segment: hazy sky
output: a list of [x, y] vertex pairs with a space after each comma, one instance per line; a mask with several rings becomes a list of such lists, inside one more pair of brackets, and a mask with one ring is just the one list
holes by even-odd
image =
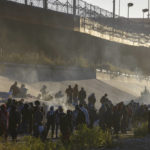
[[[148, 0], [120, 0], [121, 4], [120, 15], [123, 16], [127, 17], [127, 3], [131, 2], [135, 4], [134, 5], [131, 9], [130, 7], [130, 17], [132, 17], [137, 18], [135, 17], [142, 18], [143, 16], [142, 9], [148, 8]], [[89, 3], [96, 5], [104, 9], [108, 10], [112, 12], [113, 8], [113, 0], [84, 0], [87, 1]], [[118, 14], [119, 2], [119, 0], [116, 0], [116, 14]], [[145, 17], [147, 17], [147, 15], [145, 12]]]

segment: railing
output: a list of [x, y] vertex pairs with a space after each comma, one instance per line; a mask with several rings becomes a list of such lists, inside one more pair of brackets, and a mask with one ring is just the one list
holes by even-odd
[[118, 72], [113, 72], [109, 70], [103, 69], [96, 69], [96, 73], [98, 73], [105, 74], [110, 76], [110, 79], [114, 79], [119, 77], [123, 77], [129, 79], [136, 79], [134, 80], [142, 81], [142, 80], [150, 82], [150, 76], [147, 76], [135, 74], [130, 74]]
[[[103, 24], [97, 20], [93, 19], [85, 18], [81, 18], [80, 23], [80, 32], [86, 33], [91, 35], [94, 36], [102, 38], [108, 40], [129, 45], [139, 46], [150, 47], [150, 34], [146, 33], [148, 34], [132, 32], [115, 28], [110, 25]], [[124, 19], [124, 23], [126, 22]], [[111, 20], [110, 21], [111, 23]]]
[[[88, 17], [94, 18], [98, 16], [101, 17], [113, 17], [113, 13], [103, 9], [97, 6], [89, 4], [86, 2], [81, 0], [77, 0], [74, 2], [73, 2], [74, 0], [6, 0], [9, 1], [16, 2], [18, 3], [25, 4], [36, 7], [44, 8], [44, 2], [46, 1], [47, 9], [48, 9], [52, 10], [69, 14], [71, 14], [76, 13], [74, 14], [83, 17]], [[120, 17], [116, 15], [115, 17]], [[74, 7], [75, 8], [75, 12], [74, 9]], [[75, 4], [75, 7], [74, 6]]]

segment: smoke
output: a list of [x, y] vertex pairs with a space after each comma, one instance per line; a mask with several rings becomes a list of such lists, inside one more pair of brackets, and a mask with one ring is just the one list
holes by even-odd
[[[47, 108], [48, 111], [50, 107], [53, 106], [54, 106], [55, 110], [56, 109], [60, 106], [62, 107], [65, 112], [69, 109], [69, 110], [73, 110], [74, 109], [73, 105], [68, 105], [67, 101], [67, 97], [65, 96], [61, 98], [53, 98], [52, 100], [48, 101], [43, 101], [45, 100], [41, 101], [41, 102], [45, 104], [46, 104]], [[53, 93], [52, 95], [54, 96]]]
[[118, 44], [114, 43], [115, 44], [111, 44], [105, 45], [105, 47], [103, 53], [104, 63], [108, 62], [114, 66], [115, 66], [122, 69], [122, 70], [126, 70], [126, 71], [128, 70], [130, 72], [134, 72], [136, 75], [136, 73], [141, 75], [144, 74], [142, 70], [140, 68], [138, 64], [137, 59], [133, 56], [135, 55], [130, 55], [130, 53], [129, 53], [124, 50], [122, 50], [122, 46]]

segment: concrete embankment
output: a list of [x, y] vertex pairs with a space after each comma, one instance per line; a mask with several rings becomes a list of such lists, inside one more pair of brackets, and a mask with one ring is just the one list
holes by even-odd
[[73, 67], [66, 68], [60, 67], [53, 68], [48, 66], [31, 66], [27, 65], [3, 64], [3, 67], [1, 68], [0, 75], [0, 82], [3, 84], [0, 84], [0, 91], [4, 92], [8, 91], [10, 86], [15, 80], [19, 81], [19, 87], [21, 83], [25, 83], [29, 93], [35, 96], [37, 96], [41, 87], [44, 85], [46, 85], [48, 89], [49, 93], [53, 95], [60, 90], [64, 93], [66, 88], [70, 85], [74, 86], [74, 84], [78, 84], [79, 86], [79, 91], [81, 87], [84, 87], [87, 93], [87, 98], [91, 93], [95, 93], [96, 98], [97, 100], [96, 107], [99, 108], [100, 106], [100, 99], [105, 93], [109, 93], [108, 94], [109, 99], [113, 101], [113, 103], [117, 103], [121, 101], [128, 101], [135, 98], [133, 95], [123, 91], [121, 89], [111, 86], [108, 82], [108, 84], [102, 81], [97, 80], [95, 76], [95, 72], [88, 69], [85, 69]]
[[150, 81], [148, 81], [146, 80], [133, 77], [129, 77], [122, 75], [117, 76], [113, 76], [110, 74], [105, 73], [101, 72], [97, 72], [96, 74], [96, 78], [99, 80], [103, 81], [105, 83], [110, 85], [111, 86], [121, 90], [127, 93], [134, 95], [136, 97], [140, 96], [142, 94], [140, 93], [144, 91], [145, 85], [149, 90], [150, 88]]

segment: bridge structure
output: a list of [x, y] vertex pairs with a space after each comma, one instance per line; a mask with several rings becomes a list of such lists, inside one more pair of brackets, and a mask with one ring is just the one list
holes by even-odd
[[116, 15], [114, 18], [114, 14], [97, 6], [89, 4], [86, 2], [82, 0], [6, 0], [12, 2], [39, 8], [42, 8], [47, 10], [51, 10], [65, 14], [72, 15], [74, 19], [73, 20], [73, 24], [76, 24], [77, 19], [79, 23], [78, 26], [74, 26], [74, 31], [78, 31], [79, 32], [88, 34], [96, 37], [115, 42], [129, 45], [138, 46], [150, 47], [150, 20], [146, 19], [130, 19]]
[[85, 33], [108, 40], [117, 42], [130, 45], [138, 46], [142, 46], [149, 47], [150, 45], [150, 32], [149, 28], [150, 26], [150, 22], [149, 22], [145, 25], [143, 20], [138, 21], [138, 22], [133, 19], [129, 19], [115, 15], [115, 19], [113, 16], [113, 13], [103, 9], [97, 6], [89, 4], [86, 2], [82, 0], [7, 0], [14, 2], [41, 8], [46, 9], [53, 10], [59, 12], [73, 15], [74, 17], [79, 16], [80, 18], [80, 26], [78, 29], [74, 28], [75, 32], [77, 30], [80, 32]]

